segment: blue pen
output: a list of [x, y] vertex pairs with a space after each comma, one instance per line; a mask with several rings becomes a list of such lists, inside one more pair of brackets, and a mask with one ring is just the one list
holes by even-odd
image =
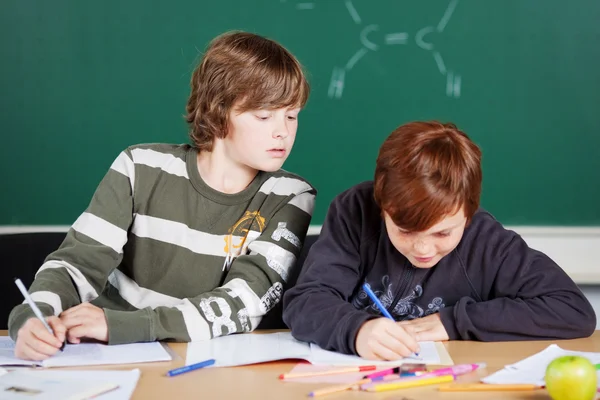
[[[383, 305], [372, 290], [371, 289], [369, 284], [365, 282], [362, 287], [368, 295], [385, 317], [390, 319], [394, 321], [394, 319], [391, 315]], [[415, 357], [416, 355], [418, 358], [419, 353], [415, 353]]]
[[206, 367], [214, 364], [215, 363], [215, 359], [208, 359], [208, 360], [197, 363], [190, 365], [174, 369], [167, 372], [167, 376], [171, 376], [170, 377], [182, 374], [188, 372]]

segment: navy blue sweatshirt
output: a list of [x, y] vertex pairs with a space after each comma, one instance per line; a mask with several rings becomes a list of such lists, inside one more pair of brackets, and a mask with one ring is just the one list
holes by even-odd
[[577, 338], [592, 335], [596, 325], [596, 316], [590, 304], [575, 284], [557, 264], [544, 254], [530, 248], [518, 234], [505, 228], [486, 211], [478, 210], [467, 227], [458, 246], [431, 268], [415, 268], [393, 245], [388, 237], [381, 211], [373, 199], [373, 182], [364, 182], [337, 196], [331, 204], [319, 238], [311, 248], [296, 284], [285, 293], [283, 318], [295, 338], [317, 344], [323, 348], [356, 355], [355, 339], [361, 325], [369, 319], [381, 317], [381, 313], [362, 289], [363, 282], [367, 282], [395, 320], [415, 319], [438, 312], [450, 339], [497, 341]]

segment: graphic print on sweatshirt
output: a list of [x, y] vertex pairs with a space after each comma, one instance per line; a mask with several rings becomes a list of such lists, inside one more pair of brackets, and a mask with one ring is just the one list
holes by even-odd
[[[248, 245], [250, 244], [251, 240], [247, 240], [252, 229], [259, 234], [263, 231], [266, 225], [266, 219], [260, 215], [260, 211], [245, 211], [244, 215], [230, 228], [227, 236], [225, 236], [225, 240], [224, 253], [236, 256], [246, 254]], [[238, 243], [235, 242], [237, 237]]]
[[[426, 309], [417, 303], [423, 293], [423, 289], [421, 285], [416, 285], [414, 289], [405, 297], [398, 301], [391, 312], [392, 316], [397, 320], [409, 320], [423, 317], [437, 312], [445, 306], [443, 298], [439, 297], [433, 298], [428, 304]], [[388, 275], [384, 275], [381, 281], [383, 290], [376, 290], [377, 285], [370, 284], [375, 294], [379, 299], [384, 307], [387, 309], [392, 305], [394, 298], [393, 286]], [[355, 308], [365, 310], [372, 314], [381, 314], [378, 308], [370, 299], [361, 284], [361, 288], [356, 296], [352, 299], [352, 303]]]

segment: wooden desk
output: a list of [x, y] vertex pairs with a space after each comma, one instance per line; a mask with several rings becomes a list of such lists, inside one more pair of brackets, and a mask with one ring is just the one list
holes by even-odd
[[[330, 385], [284, 382], [279, 381], [277, 377], [282, 373], [289, 371], [296, 365], [295, 361], [274, 362], [242, 367], [205, 369], [170, 378], [163, 376], [167, 370], [184, 365], [186, 347], [186, 343], [174, 343], [168, 345], [180, 357], [172, 362], [167, 362], [99, 367], [80, 367], [76, 369], [125, 369], [140, 368], [142, 373], [133, 397], [134, 400], [158, 399], [163, 400], [196, 399], [227, 399], [244, 400], [291, 399], [308, 399], [307, 395], [311, 390]], [[562, 341], [506, 342], [488, 343], [461, 341], [446, 342], [445, 345], [455, 364], [482, 362], [487, 362], [487, 369], [460, 377], [458, 381], [477, 381], [479, 377], [488, 375], [510, 364], [542, 350], [550, 344], [555, 342], [565, 349], [584, 351], [600, 352], [600, 331], [596, 331], [590, 338]], [[522, 392], [438, 392], [435, 386], [378, 393], [373, 393], [349, 391], [322, 397], [324, 399], [376, 399], [399, 400], [442, 399], [454, 400], [471, 399], [550, 399], [545, 390]], [[0, 335], [7, 335], [6, 331], [0, 331]]]

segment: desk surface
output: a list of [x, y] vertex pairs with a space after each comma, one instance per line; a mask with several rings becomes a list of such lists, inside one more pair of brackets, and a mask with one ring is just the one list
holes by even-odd
[[[186, 343], [170, 343], [170, 348], [179, 356], [176, 360], [169, 362], [98, 367], [80, 367], [76, 369], [125, 369], [140, 368], [142, 373], [132, 399], [190, 399], [194, 398], [259, 400], [272, 399], [307, 399], [307, 394], [312, 390], [330, 385], [326, 384], [317, 384], [282, 382], [277, 378], [280, 374], [290, 370], [296, 365], [295, 361], [274, 362], [242, 367], [205, 369], [170, 378], [164, 376], [167, 370], [184, 365], [186, 349]], [[444, 343], [455, 364], [482, 362], [487, 363], [487, 369], [460, 377], [458, 381], [477, 381], [480, 376], [485, 376], [500, 369], [506, 364], [510, 364], [542, 350], [550, 344], [555, 343], [568, 350], [600, 352], [600, 331], [596, 331], [590, 338], [561, 341], [507, 342], [488, 343], [464, 341], [453, 341]], [[391, 400], [446, 399], [450, 400], [469, 399], [550, 399], [545, 390], [522, 392], [460, 392], [456, 393], [438, 392], [435, 386], [380, 393], [371, 393], [351, 391], [321, 397], [325, 399], [384, 399]], [[7, 335], [6, 331], [0, 331], [0, 335]]]

